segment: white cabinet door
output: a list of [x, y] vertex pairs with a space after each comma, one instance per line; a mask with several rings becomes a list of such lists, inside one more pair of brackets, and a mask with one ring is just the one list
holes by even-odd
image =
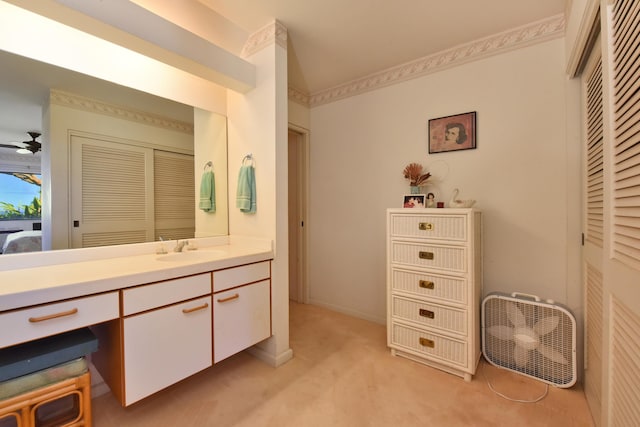
[[211, 296], [201, 298], [130, 317], [124, 319], [124, 364], [125, 386], [125, 405], [129, 405], [145, 397], [210, 366], [212, 362]]
[[267, 338], [271, 335], [270, 290], [270, 280], [265, 280], [260, 282], [214, 294], [214, 364]]

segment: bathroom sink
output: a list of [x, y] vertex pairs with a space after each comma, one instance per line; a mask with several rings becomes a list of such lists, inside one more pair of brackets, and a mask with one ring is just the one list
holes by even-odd
[[205, 261], [214, 259], [216, 255], [220, 255], [225, 253], [224, 251], [216, 250], [208, 250], [204, 251], [196, 251], [174, 252], [157, 256], [155, 260], [166, 262], [184, 262]]

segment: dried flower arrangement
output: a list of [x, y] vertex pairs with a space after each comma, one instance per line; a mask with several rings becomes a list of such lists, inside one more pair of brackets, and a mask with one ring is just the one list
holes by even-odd
[[403, 172], [404, 178], [410, 180], [410, 186], [419, 186], [424, 185], [427, 179], [432, 175], [428, 172], [423, 174], [423, 165], [416, 163], [411, 163], [406, 166]]

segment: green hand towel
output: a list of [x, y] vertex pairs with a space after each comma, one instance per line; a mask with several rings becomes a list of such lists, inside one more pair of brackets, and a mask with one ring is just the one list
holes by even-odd
[[202, 174], [200, 189], [199, 208], [205, 212], [209, 212], [213, 213], [216, 211], [215, 196], [215, 182], [214, 175], [212, 171], [207, 171]]
[[256, 200], [256, 194], [255, 171], [252, 165], [241, 166], [239, 173], [236, 200], [236, 205], [240, 210], [241, 212], [248, 213], [255, 213], [257, 209]]

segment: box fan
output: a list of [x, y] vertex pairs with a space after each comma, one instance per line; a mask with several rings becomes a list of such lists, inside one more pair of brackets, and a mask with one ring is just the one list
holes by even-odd
[[575, 384], [577, 372], [576, 363], [576, 324], [574, 316], [565, 308], [550, 301], [544, 302], [537, 296], [519, 293], [509, 295], [500, 293], [490, 293], [482, 302], [482, 350], [487, 361], [495, 366], [507, 369], [561, 388], [568, 388]]

